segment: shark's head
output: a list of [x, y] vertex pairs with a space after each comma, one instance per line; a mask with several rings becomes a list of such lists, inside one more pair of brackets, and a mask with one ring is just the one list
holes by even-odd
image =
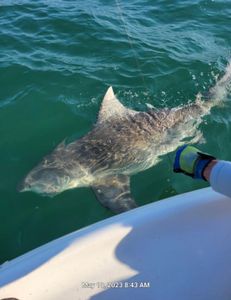
[[65, 169], [60, 169], [53, 167], [45, 167], [40, 164], [29, 172], [29, 173], [18, 186], [18, 189], [20, 192], [31, 191], [47, 196], [55, 196], [63, 191], [74, 187], [74, 183], [72, 179], [66, 174]]
[[65, 190], [73, 188], [79, 185], [80, 180], [83, 174], [80, 168], [75, 174], [72, 173], [73, 161], [67, 161], [65, 162], [61, 159], [63, 156], [62, 148], [63, 150], [65, 146], [62, 142], [50, 155], [45, 156], [41, 162], [31, 170], [18, 186], [18, 191], [23, 192], [27, 191], [31, 191], [40, 194], [51, 197], [64, 191]]

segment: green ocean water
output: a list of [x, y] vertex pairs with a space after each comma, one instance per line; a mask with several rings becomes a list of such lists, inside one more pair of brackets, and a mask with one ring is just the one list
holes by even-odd
[[[0, 221], [0, 263], [13, 258], [53, 239], [113, 215], [98, 203], [92, 191], [87, 188], [67, 191], [53, 198], [47, 198], [31, 193], [18, 193], [16, 189], [18, 183], [35, 164], [65, 138], [72, 140], [83, 135], [91, 129], [97, 117], [101, 101], [108, 86], [112, 85], [118, 97], [124, 105], [139, 110], [145, 110], [147, 103], [157, 107], [173, 107], [195, 101], [196, 93], [207, 91], [215, 82], [217, 77], [223, 74], [226, 65], [231, 56], [231, 2], [222, 0], [189, 0], [185, 1], [117, 0], [56, 1], [0, 0]], [[170, 196], [206, 186], [204, 182], [198, 182], [172, 172], [173, 153], [169, 153], [159, 164], [148, 170], [132, 177], [132, 192], [138, 204], [143, 205]], [[204, 136], [204, 142], [200, 148], [218, 157], [231, 160], [231, 105], [229, 96], [224, 106], [215, 108], [204, 118], [200, 128]]]

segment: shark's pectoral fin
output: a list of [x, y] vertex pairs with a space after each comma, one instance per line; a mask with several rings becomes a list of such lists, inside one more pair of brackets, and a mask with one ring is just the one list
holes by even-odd
[[137, 207], [137, 205], [132, 197], [130, 190], [130, 181], [128, 176], [124, 175], [117, 175], [113, 176], [109, 176], [104, 178], [92, 186], [93, 191], [94, 191], [97, 198], [102, 205], [108, 208], [115, 213], [120, 213]]

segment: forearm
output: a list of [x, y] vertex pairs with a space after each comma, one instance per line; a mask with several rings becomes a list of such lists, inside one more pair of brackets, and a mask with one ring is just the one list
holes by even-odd
[[208, 165], [203, 172], [203, 175], [207, 181], [210, 181], [210, 176], [213, 168], [217, 163], [219, 161], [215, 160], [212, 160]]
[[221, 161], [213, 160], [209, 164], [204, 171], [204, 177], [210, 182], [211, 186], [215, 191], [225, 195], [229, 197], [231, 197], [231, 162], [225, 161]]

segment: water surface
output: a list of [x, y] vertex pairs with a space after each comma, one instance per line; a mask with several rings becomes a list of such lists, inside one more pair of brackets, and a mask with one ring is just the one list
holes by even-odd
[[[112, 85], [119, 98], [123, 104], [137, 110], [145, 110], [147, 103], [157, 107], [173, 107], [194, 101], [196, 93], [206, 91], [215, 81], [217, 76], [223, 72], [230, 55], [231, 1], [192, 0], [180, 1], [117, 0], [57, 1], [1, 0], [0, 7], [0, 155], [0, 218], [2, 222], [0, 229], [0, 262], [4, 262], [44, 243], [62, 235], [113, 215], [98, 203], [90, 189], [79, 189], [67, 191], [52, 199], [29, 193], [19, 194], [16, 190], [17, 184], [36, 163], [66, 137], [73, 139], [81, 136], [90, 130], [96, 119], [102, 98], [108, 86]], [[172, 153], [163, 157], [163, 161], [151, 169], [132, 177], [132, 191], [137, 202], [142, 205], [170, 196], [206, 186], [204, 182], [198, 182], [172, 172]], [[200, 127], [206, 140], [200, 148], [223, 159], [231, 159], [231, 146], [229, 142], [231, 137], [231, 106], [228, 100], [224, 107], [214, 108], [209, 116], [205, 117]]]

